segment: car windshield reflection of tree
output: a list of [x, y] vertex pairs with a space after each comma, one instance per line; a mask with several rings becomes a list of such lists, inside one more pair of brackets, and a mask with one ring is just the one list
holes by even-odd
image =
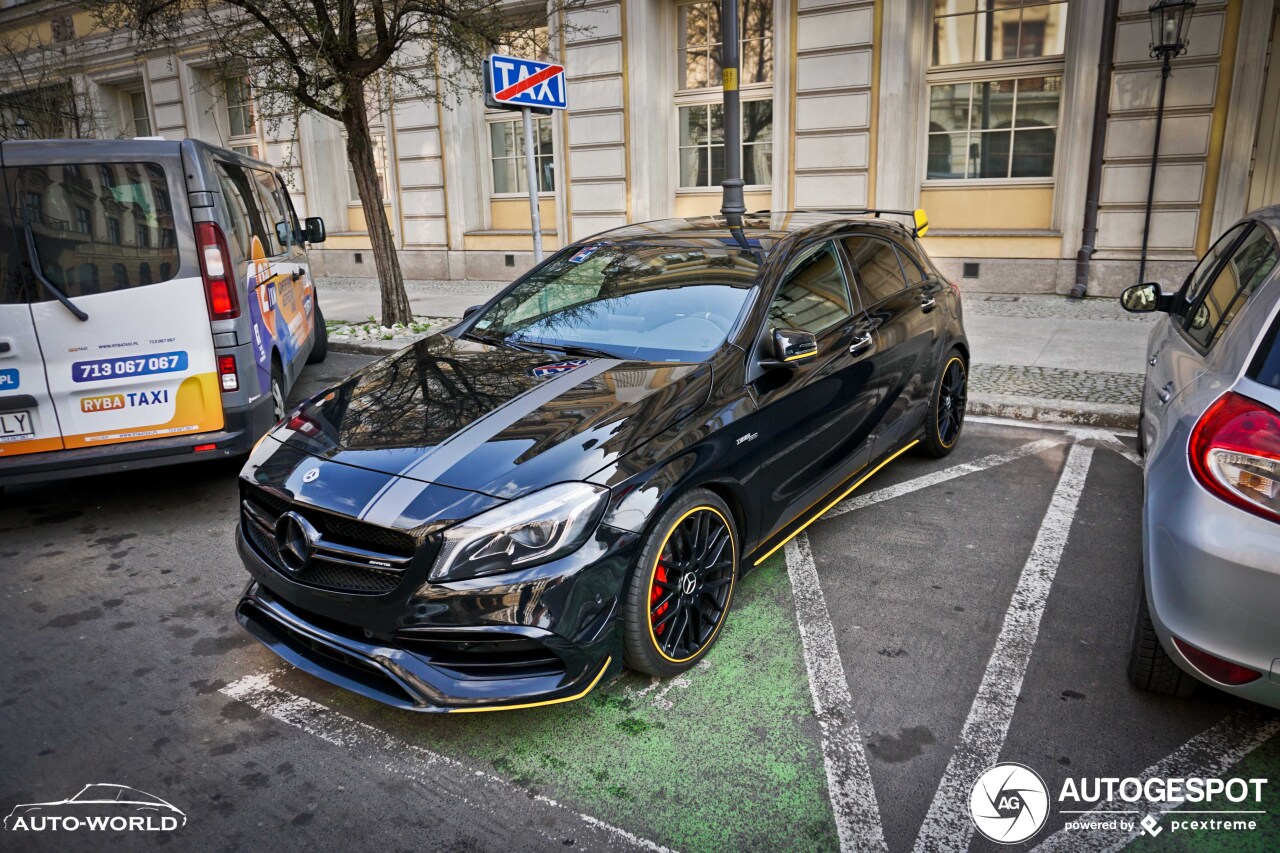
[[758, 275], [758, 262], [752, 254], [707, 239], [706, 245], [670, 246], [590, 247], [558, 260], [513, 288], [475, 323], [474, 329], [490, 336], [543, 345], [581, 346], [599, 349], [622, 358], [657, 362], [702, 361], [722, 344]]

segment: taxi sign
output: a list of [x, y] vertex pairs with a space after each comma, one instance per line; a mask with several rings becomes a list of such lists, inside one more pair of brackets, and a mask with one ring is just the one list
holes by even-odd
[[496, 55], [490, 55], [486, 63], [486, 94], [494, 106], [513, 108], [531, 107], [552, 110], [567, 110], [567, 96], [564, 66], [556, 63]]

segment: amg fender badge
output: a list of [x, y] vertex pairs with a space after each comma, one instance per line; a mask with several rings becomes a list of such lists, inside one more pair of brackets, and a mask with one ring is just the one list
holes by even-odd
[[738, 445], [751, 441], [758, 437], [758, 433], [748, 433], [738, 438], [735, 443]]

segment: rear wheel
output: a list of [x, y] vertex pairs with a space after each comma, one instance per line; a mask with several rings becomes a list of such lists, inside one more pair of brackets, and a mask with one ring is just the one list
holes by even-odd
[[630, 668], [653, 675], [670, 677], [690, 669], [705, 655], [717, 638], [729, 610], [736, 581], [739, 544], [731, 512], [723, 500], [708, 490], [696, 489], [684, 495], [663, 512], [647, 536], [639, 561], [633, 570], [624, 595], [624, 660]]
[[323, 362], [327, 356], [327, 328], [318, 301], [314, 303], [313, 320], [313, 345], [307, 359], [307, 364], [315, 364]]
[[1137, 687], [1146, 691], [1183, 698], [1190, 697], [1198, 685], [1198, 681], [1178, 666], [1167, 653], [1157, 636], [1149, 610], [1145, 588], [1145, 579], [1139, 579], [1138, 598], [1132, 629], [1132, 638], [1128, 669], [1129, 680]]
[[954, 349], [949, 352], [935, 383], [926, 420], [925, 435], [920, 444], [923, 451], [930, 456], [941, 457], [948, 455], [957, 444], [962, 430], [967, 402], [967, 364], [958, 350]]

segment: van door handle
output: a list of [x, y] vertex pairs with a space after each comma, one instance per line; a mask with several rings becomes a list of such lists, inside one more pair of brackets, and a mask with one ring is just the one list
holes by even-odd
[[930, 294], [921, 301], [920, 306], [924, 313], [930, 313], [936, 306], [936, 298]]
[[12, 347], [9, 341], [0, 341], [0, 354], [4, 354], [10, 352]]
[[297, 281], [304, 276], [304, 271], [300, 268], [291, 274], [292, 281]]
[[853, 340], [849, 346], [848, 350], [850, 354], [857, 355], [871, 345], [872, 341], [872, 334], [869, 332], [865, 332]]
[[1170, 381], [1163, 386], [1157, 393], [1157, 397], [1161, 403], [1168, 403], [1174, 395], [1174, 385], [1172, 381]]

